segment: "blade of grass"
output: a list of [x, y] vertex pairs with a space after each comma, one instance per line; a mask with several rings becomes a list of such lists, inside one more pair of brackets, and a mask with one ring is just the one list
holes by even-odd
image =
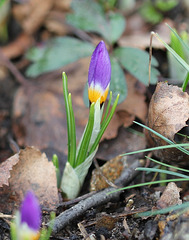
[[62, 73], [63, 88], [63, 92], [65, 105], [67, 121], [67, 128], [68, 144], [68, 161], [72, 167], [73, 165], [74, 167], [74, 162], [69, 161], [72, 159], [70, 159], [71, 149], [72, 145], [71, 147], [71, 118], [69, 105], [68, 98], [69, 93], [68, 92], [68, 84], [67, 77], [65, 72]]
[[184, 209], [188, 210], [189, 206], [189, 202], [184, 202], [186, 203], [183, 203], [179, 205], [174, 205], [163, 209], [157, 210], [148, 211], [140, 213], [135, 214], [134, 216], [137, 217], [145, 217], [152, 216], [156, 215], [170, 213], [168, 212], [175, 211], [180, 209]]
[[129, 155], [134, 154], [145, 152], [153, 151], [163, 149], [173, 148], [184, 147], [189, 147], [189, 143], [184, 143], [180, 144], [175, 144], [167, 145], [156, 147], [144, 149], [139, 150], [127, 153], [121, 154], [121, 156]]
[[189, 55], [189, 47], [177, 33], [174, 29], [171, 28], [169, 24], [165, 23], [169, 28], [172, 32], [177, 38], [180, 42], [187, 52]]
[[146, 158], [158, 164], [162, 165], [166, 167], [171, 168], [182, 171], [187, 172], [189, 172], [189, 170], [181, 168], [179, 168], [175, 166], [170, 165], [156, 160], [147, 156], [146, 157]]
[[[160, 134], [152, 129], [142, 124], [135, 121], [132, 121], [135, 123], [142, 127], [143, 127], [148, 130], [150, 131], [161, 138], [165, 141], [170, 144], [172, 144], [176, 145], [176, 144], [164, 136]], [[188, 151], [185, 149], [179, 146], [175, 148], [177, 148], [178, 149], [188, 155], [189, 155], [189, 151]]]
[[105, 114], [104, 114], [102, 123], [100, 124], [103, 125], [104, 125], [104, 121], [105, 122], [108, 115], [109, 110], [110, 108], [112, 97], [112, 92], [111, 90], [110, 95], [107, 107], [106, 108]]
[[90, 141], [94, 124], [94, 115], [95, 107], [95, 103], [92, 103], [90, 107], [89, 118], [82, 141], [78, 152], [76, 163], [76, 167], [80, 165], [86, 158], [87, 156], [88, 148]]
[[157, 33], [152, 32], [153, 35], [164, 45], [167, 49], [176, 59], [189, 73], [189, 65], [175, 52], [168, 44], [163, 41]]
[[71, 140], [70, 144], [71, 148], [70, 146], [70, 156], [69, 160], [70, 164], [73, 163], [72, 167], [74, 168], [76, 164], [76, 138], [75, 121], [74, 114], [72, 104], [71, 94], [69, 93], [68, 97], [68, 101], [70, 116], [70, 142]]
[[160, 169], [150, 168], [138, 167], [140, 168], [136, 168], [136, 170], [141, 171], [155, 172], [162, 173], [175, 176], [180, 177], [187, 178], [188, 180], [189, 176], [179, 173], [171, 171]]
[[147, 182], [138, 184], [125, 187], [117, 189], [108, 193], [109, 194], [120, 191], [125, 190], [131, 189], [133, 188], [145, 186], [151, 184], [149, 185], [156, 184], [157, 184], [165, 182], [165, 183], [170, 182], [174, 182], [185, 181], [189, 181], [189, 178], [179, 178], [175, 179], [170, 179], [155, 181], [151, 182]]

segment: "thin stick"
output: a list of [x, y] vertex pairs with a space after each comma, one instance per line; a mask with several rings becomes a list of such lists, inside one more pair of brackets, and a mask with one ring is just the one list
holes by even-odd
[[[97, 193], [86, 199], [81, 201], [77, 204], [69, 209], [60, 214], [59, 216], [54, 219], [53, 233], [57, 233], [73, 220], [81, 215], [90, 208], [104, 204], [110, 201], [118, 199], [120, 194], [121, 194], [121, 191], [114, 192], [110, 194], [109, 193], [116, 190], [116, 188], [110, 187], [109, 187]], [[123, 172], [120, 178], [115, 181], [115, 184], [119, 186], [123, 186], [128, 184], [138, 173], [139, 172], [135, 171], [136, 168], [144, 165], [144, 161], [137, 160], [128, 168], [123, 170]], [[49, 226], [52, 223], [50, 222], [46, 224]]]
[[150, 42], [149, 57], [149, 80], [148, 85], [150, 85], [151, 73], [151, 66], [152, 52], [152, 43], [153, 37], [155, 33], [153, 32], [151, 32], [150, 38]]

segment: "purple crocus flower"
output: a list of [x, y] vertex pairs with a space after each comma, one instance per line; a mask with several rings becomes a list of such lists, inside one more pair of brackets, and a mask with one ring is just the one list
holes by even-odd
[[30, 229], [36, 232], [39, 230], [41, 223], [41, 212], [39, 203], [37, 199], [33, 193], [34, 192], [28, 191], [26, 194], [24, 199], [21, 205], [20, 212], [20, 217], [21, 225], [25, 223], [27, 224]]
[[92, 55], [88, 74], [88, 94], [89, 100], [91, 103], [97, 101], [100, 97], [100, 102], [101, 104], [106, 100], [108, 93], [111, 76], [111, 65], [109, 55], [104, 42], [102, 40], [97, 46]]

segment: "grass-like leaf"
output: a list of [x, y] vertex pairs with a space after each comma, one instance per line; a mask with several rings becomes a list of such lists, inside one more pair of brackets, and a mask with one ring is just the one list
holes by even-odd
[[154, 151], [164, 149], [172, 148], [185, 147], [189, 147], [189, 143], [182, 143], [180, 144], [173, 144], [161, 146], [151, 148], [143, 149], [135, 151], [122, 154], [120, 155], [122, 156], [135, 154], [145, 152]]
[[115, 111], [116, 107], [118, 103], [119, 98], [119, 94], [118, 94], [116, 99], [112, 107], [108, 117], [105, 119], [107, 120], [102, 123], [104, 124], [101, 124], [101, 128], [99, 133], [95, 141], [90, 150], [89, 156], [95, 149], [96, 149], [99, 143], [102, 136], [111, 120]]
[[155, 172], [166, 174], [174, 176], [186, 178], [187, 178], [188, 180], [189, 176], [179, 173], [167, 170], [162, 169], [150, 168], [140, 167], [135, 169], [138, 171], [142, 171]]
[[166, 167], [171, 168], [182, 171], [187, 172], [189, 172], [189, 170], [182, 168], [181, 168], [167, 164], [156, 160], [147, 156], [146, 157], [146, 158], [158, 164]]
[[135, 123], [140, 126], [145, 128], [146, 129], [150, 131], [165, 141], [170, 144], [172, 144], [178, 149], [188, 155], [189, 155], [189, 151], [188, 151], [182, 147], [180, 146], [177, 147], [175, 143], [169, 139], [159, 133], [152, 129], [142, 124], [135, 121], [132, 121]]
[[67, 121], [67, 128], [68, 144], [68, 162], [72, 165], [70, 166], [74, 166], [74, 164], [75, 160], [71, 159], [70, 154], [71, 156], [71, 148], [72, 144], [70, 143], [72, 143], [71, 134], [71, 116], [69, 104], [68, 97], [69, 93], [68, 92], [68, 84], [67, 77], [65, 72], [62, 73], [63, 88], [63, 92], [65, 105]]
[[175, 52], [166, 42], [165, 44], [165, 40], [164, 42], [157, 33], [152, 32], [153, 35], [165, 46], [170, 53], [172, 53], [172, 54], [181, 65], [189, 72], [189, 65]]
[[71, 143], [69, 144], [71, 144], [70, 149], [70, 154], [69, 158], [70, 157], [69, 161], [73, 163], [73, 167], [75, 167], [76, 163], [75, 160], [76, 162], [76, 136], [75, 123], [75, 119], [72, 105], [71, 94], [69, 93], [68, 97], [68, 101], [70, 116], [70, 134], [71, 140], [70, 138]]
[[80, 165], [87, 157], [88, 152], [88, 148], [90, 141], [93, 129], [94, 123], [94, 117], [95, 107], [95, 103], [92, 103], [90, 107], [89, 118], [86, 129], [85, 128], [85, 132], [83, 136], [83, 137], [78, 153], [76, 162], [76, 166]]
[[182, 209], [186, 211], [188, 211], [189, 207], [189, 202], [184, 202], [186, 203], [183, 203], [179, 205], [174, 205], [163, 209], [157, 210], [148, 211], [140, 213], [135, 214], [134, 216], [137, 217], [145, 217], [152, 216], [156, 215], [169, 213], [169, 212], [178, 210]]
[[115, 190], [108, 193], [109, 194], [113, 193], [114, 192], [123, 191], [121, 190], [126, 190], [130, 189], [144, 186], [149, 185], [157, 184], [162, 183], [174, 182], [185, 181], [189, 181], [189, 178], [178, 178], [176, 179], [168, 179], [156, 181], [151, 182], [147, 182], [134, 185], [128, 186], [121, 188]]
[[110, 91], [109, 99], [106, 109], [105, 113], [103, 117], [103, 121], [102, 119], [101, 125], [105, 125], [104, 124], [108, 115], [111, 104], [112, 98], [112, 91]]
[[166, 24], [169, 28], [171, 31], [176, 37], [182, 45], [184, 47], [185, 51], [185, 53], [186, 51], [188, 56], [189, 54], [189, 47], [177, 33], [178, 32], [174, 31], [175, 30], [171, 28], [169, 24], [166, 23]]

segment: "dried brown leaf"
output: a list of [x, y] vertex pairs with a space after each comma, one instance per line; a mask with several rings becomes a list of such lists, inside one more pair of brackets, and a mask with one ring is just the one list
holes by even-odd
[[161, 209], [164, 208], [168, 207], [173, 205], [182, 204], [182, 200], [180, 198], [180, 192], [182, 189], [177, 187], [177, 186], [174, 182], [170, 182], [166, 187], [163, 193], [160, 198], [157, 202], [157, 207]]
[[29, 190], [33, 190], [33, 191], [39, 200], [41, 207], [44, 208], [55, 209], [58, 203], [58, 197], [57, 182], [56, 177], [55, 168], [52, 162], [49, 162], [44, 153], [42, 154], [39, 150], [32, 147], [28, 147], [25, 149], [20, 151], [19, 156], [19, 160], [17, 164], [13, 167], [11, 172], [11, 176], [9, 180], [9, 187], [6, 186], [0, 190], [0, 209], [5, 212], [12, 212], [15, 208], [15, 207], [20, 205], [20, 203], [24, 197], [25, 193]]
[[25, 4], [19, 5], [15, 5], [13, 9], [13, 12], [16, 19], [19, 20], [23, 28], [26, 33], [31, 35], [38, 30], [43, 23], [46, 17], [53, 6], [54, 2], [53, 0], [43, 0], [39, 1], [33, 0], [29, 0], [31, 1], [27, 1]]
[[[149, 108], [148, 121], [148, 126], [152, 129], [171, 140], [174, 141], [175, 134], [179, 132], [182, 129], [188, 125], [186, 123], [189, 118], [189, 97], [187, 93], [182, 91], [182, 89], [176, 86], [169, 85], [161, 82], [162, 83], [158, 83], [155, 91], [152, 97]], [[176, 149], [167, 149], [165, 150], [159, 150], [157, 153], [159, 157], [163, 160], [170, 162], [172, 161], [176, 161], [180, 164], [187, 164], [188, 156], [180, 151]], [[152, 133], [148, 131], [148, 135], [153, 141], [156, 146], [167, 145], [167, 143], [159, 137]]]
[[23, 54], [24, 54], [27, 49], [32, 45], [33, 41], [33, 37], [26, 34], [27, 33], [22, 33], [12, 42], [7, 45], [2, 47], [1, 50], [6, 57], [10, 59], [18, 57]]
[[16, 154], [11, 157], [7, 159], [7, 160], [0, 164], [0, 187], [4, 186], [2, 185], [7, 185], [7, 186], [9, 185], [10, 171], [12, 170], [13, 166], [17, 164], [19, 160], [19, 156], [20, 155]]

